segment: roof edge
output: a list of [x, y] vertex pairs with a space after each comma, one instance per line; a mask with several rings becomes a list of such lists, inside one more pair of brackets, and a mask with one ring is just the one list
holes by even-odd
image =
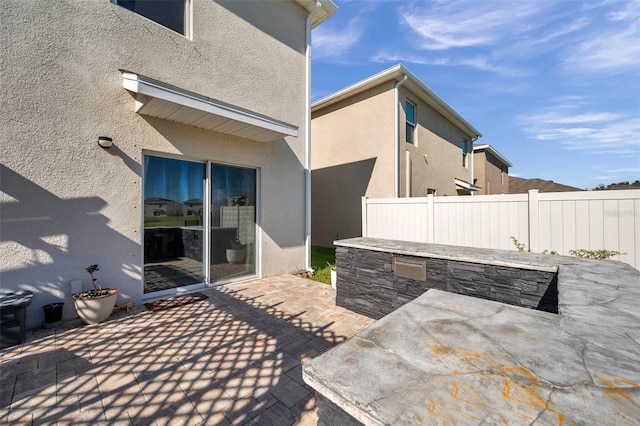
[[329, 106], [363, 92], [371, 88], [392, 80], [399, 81], [405, 76], [417, 89], [420, 93], [416, 93], [425, 102], [455, 124], [469, 136], [474, 140], [481, 137], [483, 135], [469, 123], [431, 89], [414, 74], [401, 63], [366, 78], [347, 87], [322, 98], [312, 103], [311, 110], [313, 112], [319, 109]]
[[485, 150], [489, 152], [494, 156], [500, 161], [508, 167], [512, 167], [513, 165], [501, 154], [490, 145], [488, 144], [485, 144], [481, 145], [474, 145], [473, 148], [474, 153], [476, 151]]
[[309, 13], [313, 12], [317, 4], [320, 3], [320, 9], [314, 13], [311, 19], [311, 27], [314, 28], [319, 25], [334, 14], [338, 10], [338, 6], [331, 0], [293, 0], [297, 3], [302, 7]]

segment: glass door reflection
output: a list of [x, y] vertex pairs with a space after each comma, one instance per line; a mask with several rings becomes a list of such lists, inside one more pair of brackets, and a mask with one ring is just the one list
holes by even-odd
[[211, 207], [210, 280], [214, 282], [256, 273], [255, 260], [256, 212], [256, 170], [225, 165], [211, 164]]
[[204, 282], [203, 269], [203, 250], [204, 246], [203, 233], [203, 199], [206, 164], [202, 163], [152, 156], [145, 156], [144, 171], [144, 293], [157, 292]]

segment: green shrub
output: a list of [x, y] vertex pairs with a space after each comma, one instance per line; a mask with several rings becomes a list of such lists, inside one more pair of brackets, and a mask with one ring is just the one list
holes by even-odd
[[335, 259], [335, 248], [327, 248], [315, 246], [312, 246], [311, 251], [311, 267], [314, 269], [315, 273], [311, 278], [313, 280], [325, 283], [330, 285], [331, 279], [331, 269], [335, 269], [336, 262]]
[[[627, 254], [614, 250], [601, 249], [595, 250], [577, 249], [575, 250], [569, 250], [569, 253], [574, 256], [582, 258], [597, 259], [602, 259], [600, 260], [608, 259], [614, 256], [623, 255]], [[516, 238], [512, 236], [511, 238], [515, 246], [519, 252], [531, 252], [525, 244], [519, 242]], [[546, 249], [541, 253], [546, 254], [558, 255], [559, 253], [555, 251], [550, 251]]]
[[614, 256], [623, 255], [627, 254], [619, 251], [613, 250], [602, 249], [594, 250], [578, 249], [576, 250], [569, 250], [570, 254], [577, 257], [593, 259], [608, 259]]

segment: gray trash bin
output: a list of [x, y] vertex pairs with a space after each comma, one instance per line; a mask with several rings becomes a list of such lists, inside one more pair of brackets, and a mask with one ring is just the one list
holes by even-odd
[[32, 301], [33, 293], [29, 291], [23, 290], [12, 291], [7, 289], [0, 289], [0, 348], [4, 348], [23, 343], [24, 341], [26, 318], [26, 309]]

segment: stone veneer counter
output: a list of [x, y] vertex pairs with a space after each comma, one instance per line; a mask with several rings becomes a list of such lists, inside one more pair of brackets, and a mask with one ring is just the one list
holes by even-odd
[[640, 424], [640, 272], [623, 262], [590, 260], [572, 257], [361, 238], [336, 241], [336, 246], [418, 257], [433, 258], [547, 271], [557, 268], [558, 314], [544, 312], [432, 289], [384, 317], [346, 342], [312, 360], [303, 367], [303, 378], [318, 394], [319, 424], [513, 424]]

